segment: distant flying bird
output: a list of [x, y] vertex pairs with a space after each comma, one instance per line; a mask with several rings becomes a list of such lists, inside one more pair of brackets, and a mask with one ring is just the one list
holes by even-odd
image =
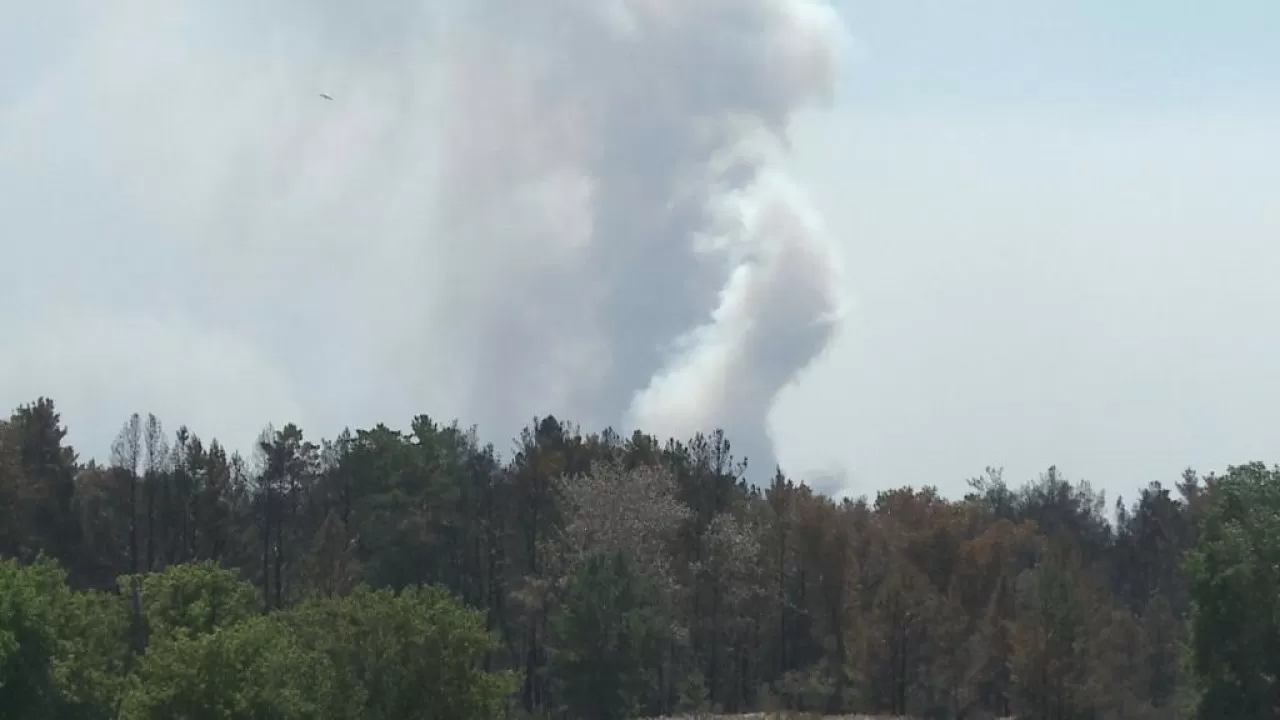
[[324, 99], [329, 100], [333, 100], [332, 96], [326, 93], [320, 93], [319, 96]]

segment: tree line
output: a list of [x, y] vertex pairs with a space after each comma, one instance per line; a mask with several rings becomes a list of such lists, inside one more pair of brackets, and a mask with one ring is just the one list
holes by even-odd
[[105, 464], [78, 459], [51, 399], [19, 407], [0, 427], [0, 713], [57, 718], [529, 717], [614, 719], [706, 711], [792, 710], [969, 718], [995, 715], [1064, 720], [1171, 718], [1273, 718], [1280, 715], [1280, 471], [1254, 462], [1202, 477], [1190, 470], [1168, 487], [1153, 482], [1128, 504], [1069, 480], [1054, 468], [1016, 488], [991, 468], [955, 501], [928, 487], [882, 491], [873, 498], [835, 500], [778, 471], [761, 487], [746, 481], [746, 465], [720, 431], [667, 442], [643, 433], [587, 432], [553, 417], [535, 418], [505, 454], [478, 440], [476, 431], [418, 416], [404, 432], [380, 425], [313, 442], [296, 425], [266, 429], [248, 458], [181, 427], [169, 433], [155, 416], [127, 418]]

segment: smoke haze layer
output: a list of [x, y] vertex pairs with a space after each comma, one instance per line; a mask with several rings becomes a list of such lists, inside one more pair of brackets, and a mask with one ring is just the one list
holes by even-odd
[[25, 181], [1, 194], [0, 210], [29, 235], [0, 274], [27, 313], [0, 316], [18, 351], [0, 362], [0, 393], [13, 404], [40, 392], [57, 398], [73, 427], [90, 422], [89, 451], [97, 453], [129, 411], [144, 410], [244, 443], [265, 421], [297, 420], [317, 432], [426, 412], [477, 422], [487, 437], [509, 437], [534, 414], [557, 413], [590, 427], [639, 427], [668, 436], [723, 426], [759, 476], [774, 462], [767, 421], [774, 399], [826, 346], [841, 317], [837, 270], [803, 194], [777, 170], [793, 114], [827, 99], [835, 83], [842, 33], [835, 11], [819, 0], [481, 0], [457, 4], [228, 1], [220, 4], [134, 0], [108, 9], [83, 3], [74, 14], [32, 8], [20, 22], [65, 26], [67, 38], [26, 75], [0, 74], [0, 162], [15, 163]]

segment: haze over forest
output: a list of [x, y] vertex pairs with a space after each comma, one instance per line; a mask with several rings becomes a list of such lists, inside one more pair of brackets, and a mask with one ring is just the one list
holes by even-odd
[[724, 426], [764, 482], [776, 457], [789, 472], [856, 494], [927, 481], [954, 498], [988, 464], [1025, 479], [1053, 463], [1118, 497], [1191, 467], [1214, 468], [1275, 453], [1266, 415], [1280, 395], [1280, 345], [1261, 323], [1279, 303], [1275, 157], [1280, 153], [1279, 57], [1263, 30], [1279, 21], [1274, 3], [1233, 1], [1207, 16], [1189, 2], [1035, 4], [985, 0], [950, 9], [886, 2], [775, 0], [632, 3], [381, 3], [374, 9], [329, 2], [133, 2], [112, 7], [72, 1], [8, 4], [0, 39], [0, 215], [5, 217], [0, 395], [11, 407], [41, 395], [56, 397], [82, 453], [105, 460], [121, 419], [138, 410], [202, 430], [247, 453], [266, 420], [333, 437], [345, 426], [407, 422], [420, 412], [476, 424], [502, 450], [531, 417], [553, 412], [590, 428], [644, 429], [666, 438]]

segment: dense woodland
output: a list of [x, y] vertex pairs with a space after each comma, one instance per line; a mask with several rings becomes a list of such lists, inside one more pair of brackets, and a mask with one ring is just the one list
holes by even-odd
[[1060, 720], [1171, 718], [1276, 718], [1280, 711], [1280, 472], [1255, 463], [1202, 478], [1192, 471], [1114, 503], [1054, 470], [1014, 487], [990, 469], [962, 500], [945, 499], [928, 486], [837, 502], [780, 473], [756, 488], [720, 432], [667, 443], [647, 435], [590, 434], [553, 417], [535, 419], [505, 453], [478, 442], [476, 432], [418, 416], [406, 432], [380, 426], [313, 442], [295, 425], [265, 430], [253, 455], [242, 457], [184, 427], [168, 432], [154, 416], [127, 418], [106, 464], [78, 459], [52, 401], [43, 399], [17, 409], [0, 429], [0, 714], [17, 718], [478, 718], [495, 716], [611, 719], [690, 712], [777, 709], [973, 718], [991, 714]]

